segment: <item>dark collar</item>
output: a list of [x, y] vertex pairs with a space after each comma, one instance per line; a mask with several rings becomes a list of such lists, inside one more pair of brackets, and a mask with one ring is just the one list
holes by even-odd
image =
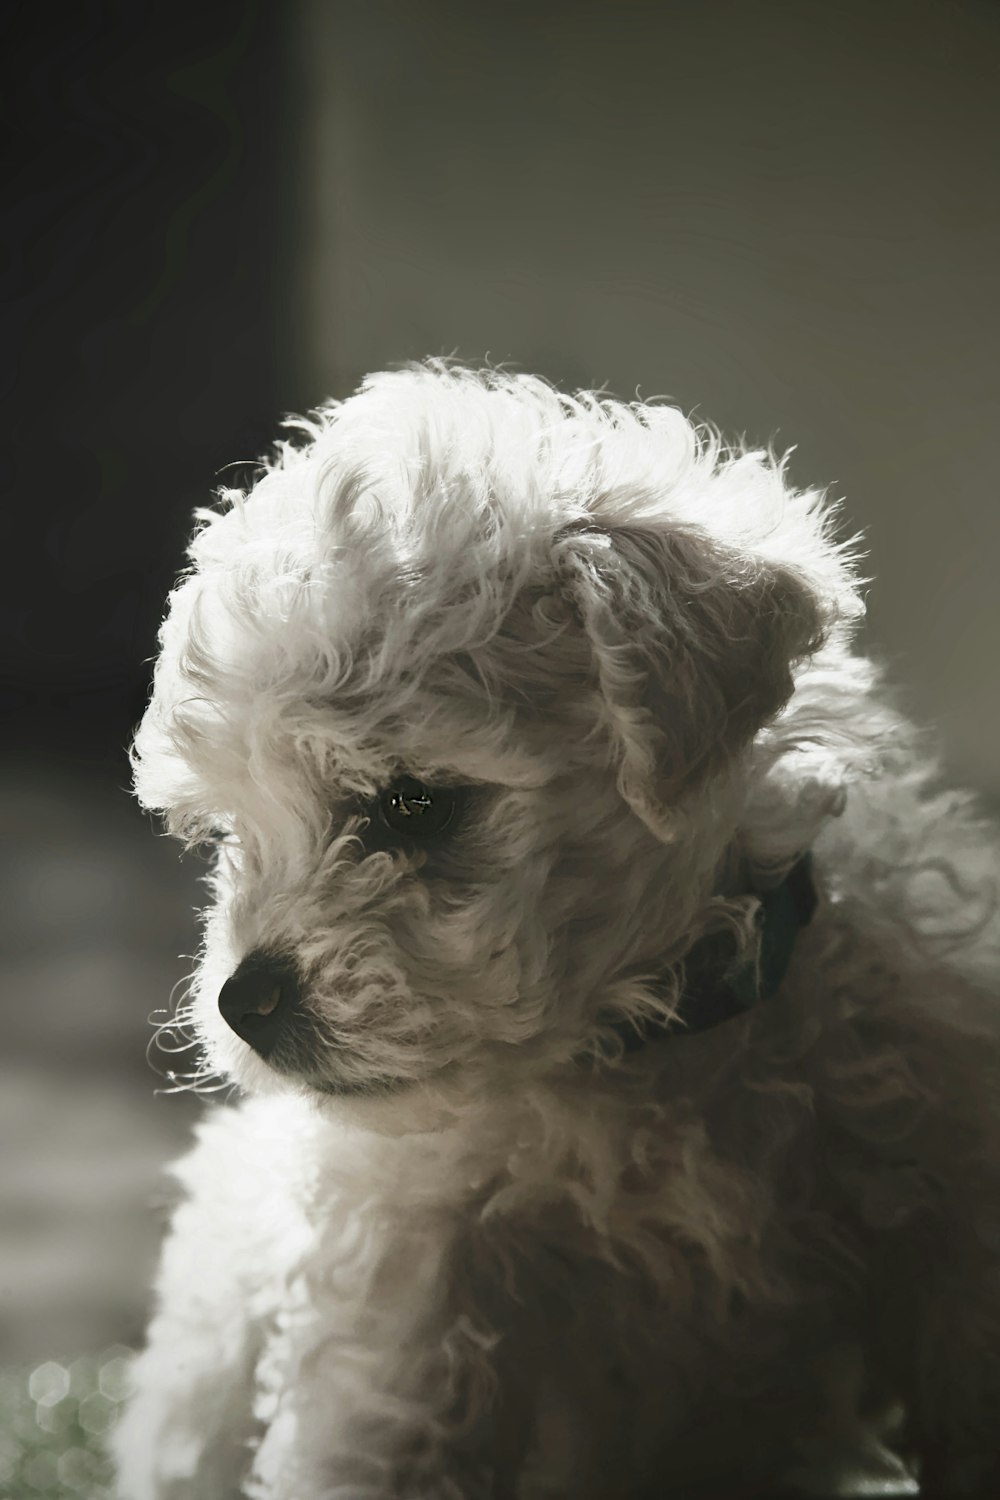
[[705, 939], [695, 946], [685, 961], [687, 981], [678, 1009], [668, 1021], [640, 1024], [620, 1020], [613, 1028], [627, 1052], [637, 1051], [649, 1041], [703, 1031], [746, 1013], [754, 1004], [775, 994], [784, 976], [800, 931], [812, 919], [818, 900], [812, 877], [812, 858], [808, 852], [799, 859], [779, 885], [756, 894], [759, 903], [756, 916], [760, 939], [757, 961], [745, 962], [734, 970], [726, 967], [724, 955], [720, 956], [717, 938]]

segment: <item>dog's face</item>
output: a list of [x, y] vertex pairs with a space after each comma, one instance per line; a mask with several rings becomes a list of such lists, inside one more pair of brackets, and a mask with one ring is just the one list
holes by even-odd
[[512, 1075], [555, 1067], [599, 1046], [602, 1024], [656, 1008], [648, 980], [682, 955], [703, 913], [734, 824], [741, 770], [754, 735], [792, 692], [792, 669], [853, 602], [845, 566], [825, 534], [816, 498], [786, 492], [779, 470], [756, 454], [721, 464], [676, 411], [561, 399], [538, 381], [425, 368], [374, 379], [352, 401], [328, 409], [250, 492], [205, 518], [164, 626], [153, 699], [136, 739], [137, 792], [182, 838], [217, 841], [204, 949], [192, 992], [191, 1018], [212, 1069], [254, 1090], [293, 1086], [372, 1108], [405, 1094], [433, 1098], [507, 1087]]

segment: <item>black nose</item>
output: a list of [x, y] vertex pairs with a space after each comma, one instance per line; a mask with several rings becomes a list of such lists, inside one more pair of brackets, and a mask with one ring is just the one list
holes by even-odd
[[220, 1012], [227, 1024], [261, 1056], [266, 1058], [272, 1053], [296, 1007], [299, 991], [298, 978], [293, 965], [285, 958], [263, 952], [252, 952], [241, 963], [220, 991], [218, 1004]]

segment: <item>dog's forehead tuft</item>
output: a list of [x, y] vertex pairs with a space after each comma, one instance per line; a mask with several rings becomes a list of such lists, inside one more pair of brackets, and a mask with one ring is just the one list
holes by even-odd
[[304, 426], [306, 446], [282, 445], [277, 460], [248, 496], [231, 495], [228, 511], [210, 518], [191, 548], [196, 568], [242, 568], [274, 597], [292, 581], [336, 583], [344, 619], [363, 615], [365, 602], [358, 593], [369, 579], [379, 597], [412, 579], [449, 578], [457, 589], [497, 570], [526, 576], [543, 566], [554, 539], [569, 526], [649, 525], [705, 528], [717, 542], [754, 552], [767, 563], [793, 567], [849, 612], [850, 570], [830, 535], [829, 508], [817, 492], [797, 492], [788, 485], [782, 464], [770, 453], [725, 449], [716, 435], [668, 405], [629, 405], [587, 393], [565, 396], [535, 377], [463, 370], [432, 362], [425, 366], [371, 376], [356, 395], [324, 407]]

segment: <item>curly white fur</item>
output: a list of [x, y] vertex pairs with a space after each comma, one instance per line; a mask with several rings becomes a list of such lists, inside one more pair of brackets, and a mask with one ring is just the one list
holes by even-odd
[[[434, 364], [370, 378], [356, 396], [305, 421], [252, 488], [204, 514], [164, 626], [153, 699], [135, 741], [136, 790], [189, 843], [222, 831], [203, 950], [186, 1014], [206, 1060], [196, 1079], [232, 1079], [253, 1097], [209, 1116], [178, 1175], [187, 1192], [165, 1249], [157, 1309], [118, 1446], [125, 1500], [294, 1500], [734, 1494], [886, 1457], [875, 1415], [905, 1405], [899, 1444], [947, 1494], [993, 1494], [998, 1480], [1000, 1157], [997, 1122], [998, 846], [965, 797], [939, 789], [935, 767], [849, 639], [861, 607], [850, 548], [837, 544], [822, 496], [794, 491], [773, 455], [727, 449], [672, 408], [559, 395], [541, 380]], [[684, 989], [684, 957], [716, 930], [752, 959], [754, 896], [811, 847], [822, 901], [777, 996], [711, 1032], [663, 1036], [624, 1054], [622, 1027], [669, 1020]], [[263, 949], [291, 955], [301, 976], [310, 1044], [294, 1068], [272, 1069], [220, 1017], [218, 991], [246, 954]], [[469, 815], [436, 855], [364, 849], [362, 806], [401, 774], [475, 789]]]

